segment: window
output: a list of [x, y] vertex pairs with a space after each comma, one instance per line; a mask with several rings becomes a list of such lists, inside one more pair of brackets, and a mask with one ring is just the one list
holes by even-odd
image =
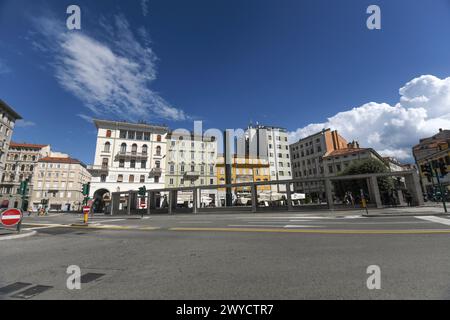
[[136, 132], [134, 131], [128, 131], [128, 139], [133, 140], [135, 140], [136, 136]]
[[103, 158], [102, 162], [102, 166], [103, 168], [107, 168], [109, 163], [109, 159], [107, 158]]
[[120, 151], [123, 155], [124, 154], [127, 152], [127, 147], [126, 143], [124, 143], [121, 145]]
[[108, 153], [110, 152], [110, 148], [111, 146], [110, 142], [106, 142], [104, 146], [104, 152]]
[[159, 168], [157, 169], [161, 168], [161, 162], [160, 161], [156, 161], [155, 164], [156, 168]]
[[146, 169], [147, 165], [147, 161], [146, 160], [142, 160], [141, 163], [141, 169]]
[[147, 155], [148, 151], [148, 146], [146, 145], [145, 144], [142, 148], [142, 153], [143, 155]]
[[143, 138], [143, 132], [137, 132], [136, 135], [136, 140], [142, 140]]
[[161, 147], [159, 146], [157, 146], [156, 151], [156, 156], [161, 156]]
[[144, 134], [144, 140], [146, 141], [150, 141], [150, 133], [146, 132]]
[[161, 142], [162, 141], [162, 137], [163, 136], [159, 135], [157, 137], [157, 142]]
[[134, 183], [135, 178], [134, 175], [130, 175], [129, 178], [129, 183]]
[[136, 168], [136, 160], [131, 160], [130, 163], [130, 168], [134, 168], [132, 169]]
[[169, 181], [169, 184], [172, 185], [174, 184], [174, 180], [172, 177]]
[[112, 131], [111, 130], [107, 130], [106, 135], [107, 138], [111, 138], [112, 134]]
[[118, 183], [122, 183], [123, 181], [123, 175], [118, 175], [117, 183], [118, 181]]
[[101, 181], [102, 183], [106, 182], [106, 177], [108, 176], [104, 175], [101, 175]]
[[141, 175], [140, 178], [140, 183], [145, 183], [145, 175]]
[[126, 139], [127, 137], [127, 131], [125, 130], [120, 130], [120, 138], [122, 139]]
[[170, 173], [173, 174], [174, 174], [175, 168], [175, 167], [172, 163], [170, 166]]
[[125, 166], [125, 160], [121, 159], [123, 160], [119, 160], [119, 168], [124, 168]]
[[137, 144], [133, 144], [132, 147], [132, 154], [135, 155], [137, 154], [137, 147], [138, 149]]
[[161, 182], [160, 181], [160, 177], [158, 176], [157, 176], [154, 178], [154, 182], [157, 183]]

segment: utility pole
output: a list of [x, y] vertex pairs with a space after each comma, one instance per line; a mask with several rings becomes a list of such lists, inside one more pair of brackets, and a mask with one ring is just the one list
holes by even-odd
[[433, 174], [437, 175], [436, 176], [437, 182], [440, 192], [444, 210], [445, 213], [448, 213], [445, 196], [444, 190], [440, 180], [439, 173], [437, 168], [434, 168], [432, 160], [431, 162], [430, 160], [429, 164], [431, 171], [432, 176], [431, 177], [433, 180]]

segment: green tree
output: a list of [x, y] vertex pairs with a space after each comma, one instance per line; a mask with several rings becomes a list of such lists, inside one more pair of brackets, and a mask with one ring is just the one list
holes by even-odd
[[[370, 158], [369, 159], [359, 160], [354, 162], [347, 168], [338, 175], [341, 176], [346, 176], [366, 174], [377, 173], [384, 173], [389, 172], [388, 168], [381, 160]], [[342, 199], [345, 195], [345, 193], [350, 191], [355, 196], [360, 196], [360, 189], [364, 190], [365, 194], [369, 194], [368, 188], [365, 178], [364, 180], [358, 179], [353, 180], [345, 180], [334, 183], [335, 195]], [[378, 178], [379, 191], [382, 195], [388, 192], [394, 185], [392, 178], [387, 177]]]

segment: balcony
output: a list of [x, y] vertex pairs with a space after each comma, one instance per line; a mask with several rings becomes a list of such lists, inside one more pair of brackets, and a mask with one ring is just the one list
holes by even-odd
[[161, 177], [162, 173], [162, 169], [160, 168], [153, 168], [150, 172], [149, 176], [150, 178], [157, 177]]
[[186, 180], [190, 180], [194, 179], [195, 180], [199, 179], [200, 175], [200, 173], [196, 171], [188, 171], [184, 173], [184, 179]]
[[116, 161], [120, 159], [128, 159], [143, 160], [147, 160], [149, 155], [148, 153], [142, 153], [131, 151], [133, 152], [126, 152], [120, 151], [115, 155]]
[[108, 174], [109, 170], [109, 167], [106, 165], [88, 165], [87, 168], [88, 172], [93, 176], [99, 176], [103, 174]]

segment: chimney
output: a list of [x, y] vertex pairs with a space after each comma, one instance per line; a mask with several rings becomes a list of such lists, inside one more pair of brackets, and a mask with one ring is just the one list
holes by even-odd
[[441, 129], [440, 127], [439, 132], [442, 133], [443, 131], [442, 127]]

